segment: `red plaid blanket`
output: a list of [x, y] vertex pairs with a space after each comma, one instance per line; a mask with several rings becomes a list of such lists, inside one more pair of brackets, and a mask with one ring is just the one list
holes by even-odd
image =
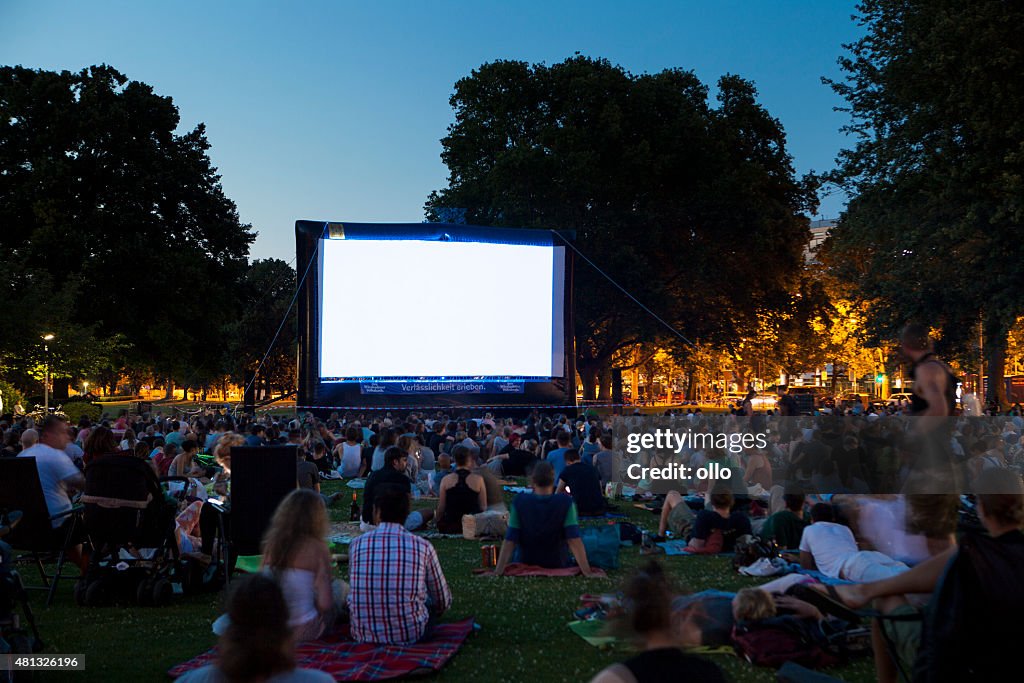
[[[459, 622], [436, 626], [428, 639], [409, 646], [392, 646], [357, 643], [349, 639], [348, 626], [318, 640], [300, 644], [296, 652], [296, 665], [300, 668], [316, 669], [329, 673], [338, 681], [377, 681], [430, 673], [439, 670], [459, 649], [473, 628], [473, 618]], [[191, 670], [213, 663], [216, 657], [216, 648], [172, 668], [168, 672], [173, 679]]]
[[[582, 571], [578, 566], [574, 566], [563, 568], [545, 568], [533, 565], [518, 563], [509, 563], [505, 569], [504, 576], [523, 577], [569, 577], [581, 575]], [[482, 576], [486, 575], [488, 576], [493, 575], [493, 570], [478, 567], [473, 569], [473, 573]], [[600, 569], [594, 569], [601, 577], [606, 576], [605, 572]]]

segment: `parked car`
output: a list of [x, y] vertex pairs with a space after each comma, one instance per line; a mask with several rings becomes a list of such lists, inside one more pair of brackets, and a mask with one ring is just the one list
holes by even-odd
[[861, 407], [866, 410], [869, 403], [869, 396], [866, 394], [852, 392], [848, 392], [837, 397], [836, 402], [836, 406], [845, 410], [853, 407], [856, 403], [860, 403]]
[[894, 393], [889, 396], [887, 403], [892, 406], [901, 407], [905, 404], [911, 402], [911, 393]]

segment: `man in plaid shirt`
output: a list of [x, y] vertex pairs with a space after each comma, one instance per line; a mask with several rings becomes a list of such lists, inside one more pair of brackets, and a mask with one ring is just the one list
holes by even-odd
[[452, 598], [435, 550], [429, 542], [406, 531], [404, 522], [409, 513], [410, 502], [408, 493], [393, 485], [383, 485], [377, 492], [373, 506], [376, 529], [353, 540], [350, 546], [350, 575], [351, 591], [348, 597], [351, 622], [351, 635], [358, 642], [403, 645], [415, 643], [424, 637], [429, 629], [428, 623], [450, 607]]

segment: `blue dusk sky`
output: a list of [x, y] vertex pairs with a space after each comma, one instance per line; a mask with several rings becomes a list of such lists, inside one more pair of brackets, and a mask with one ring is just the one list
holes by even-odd
[[[444, 186], [447, 172], [440, 159], [440, 141], [453, 118], [448, 101], [456, 81], [484, 62], [503, 59], [556, 63], [576, 53], [606, 58], [636, 74], [676, 67], [691, 69], [711, 87], [723, 73], [736, 73], [755, 82], [763, 105], [783, 123], [798, 172], [830, 170], [838, 150], [851, 142], [839, 132], [847, 115], [832, 110], [843, 103], [819, 79], [839, 76], [836, 59], [862, 32], [852, 17], [855, 3], [844, 0], [588, 2], [347, 2], [97, 1], [0, 0], [0, 63], [55, 70], [76, 70], [104, 62], [172, 97], [180, 111], [183, 130], [205, 121], [213, 160], [222, 175], [224, 190], [259, 234], [251, 256], [293, 260], [295, 219], [414, 223], [423, 220], [423, 203], [429, 192]], [[819, 217], [836, 217], [843, 208], [842, 196], [823, 196]]]

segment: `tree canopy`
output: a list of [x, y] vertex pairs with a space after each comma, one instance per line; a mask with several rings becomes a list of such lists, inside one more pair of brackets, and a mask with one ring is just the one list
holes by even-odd
[[[709, 89], [690, 71], [674, 69], [637, 76], [603, 59], [576, 56], [551, 66], [514, 61], [487, 62], [457, 83], [450, 101], [456, 118], [442, 142], [442, 158], [450, 172], [447, 186], [430, 194], [425, 209], [432, 220], [451, 207], [464, 209], [468, 223], [575, 231], [578, 248], [620, 284], [692, 340], [725, 348], [756, 335], [765, 315], [790, 308], [799, 287], [803, 248], [809, 236], [805, 214], [816, 207], [815, 180], [796, 177], [781, 124], [758, 103], [753, 83], [731, 74], [720, 78], [715, 105], [709, 102]], [[590, 399], [598, 380], [638, 343], [670, 338], [665, 329], [625, 297], [600, 274], [578, 260], [575, 283], [577, 366]]]
[[[107, 66], [95, 66], [76, 73], [0, 66], [0, 251], [5, 259], [2, 298], [21, 324], [0, 326], [0, 359], [22, 368], [27, 357], [41, 353], [38, 337], [45, 332], [58, 333], [53, 346], [56, 373], [69, 377], [98, 371], [114, 357], [122, 367], [147, 367], [161, 377], [192, 384], [207, 382], [221, 372], [209, 348], [216, 348], [224, 318], [248, 265], [247, 254], [256, 233], [240, 222], [234, 203], [226, 197], [209, 157], [204, 125], [179, 133], [180, 116], [171, 99]], [[62, 362], [75, 354], [85, 357], [78, 362]]]
[[1024, 207], [1024, 46], [1019, 35], [1024, 24], [1024, 4], [1008, 2], [960, 2], [953, 0], [866, 0], [857, 8], [866, 36], [847, 47], [849, 54], [839, 60], [846, 78], [829, 84], [846, 99], [854, 145], [840, 154], [838, 170], [831, 177], [851, 195], [849, 207], [825, 247], [825, 259], [839, 278], [851, 284], [851, 289], [869, 304], [871, 331], [876, 338], [891, 337], [906, 320], [916, 319], [940, 330], [946, 353], [963, 355], [969, 351], [982, 325], [996, 399], [1005, 402], [1002, 377], [1008, 332], [1024, 311], [1024, 243], [1020, 238]]

